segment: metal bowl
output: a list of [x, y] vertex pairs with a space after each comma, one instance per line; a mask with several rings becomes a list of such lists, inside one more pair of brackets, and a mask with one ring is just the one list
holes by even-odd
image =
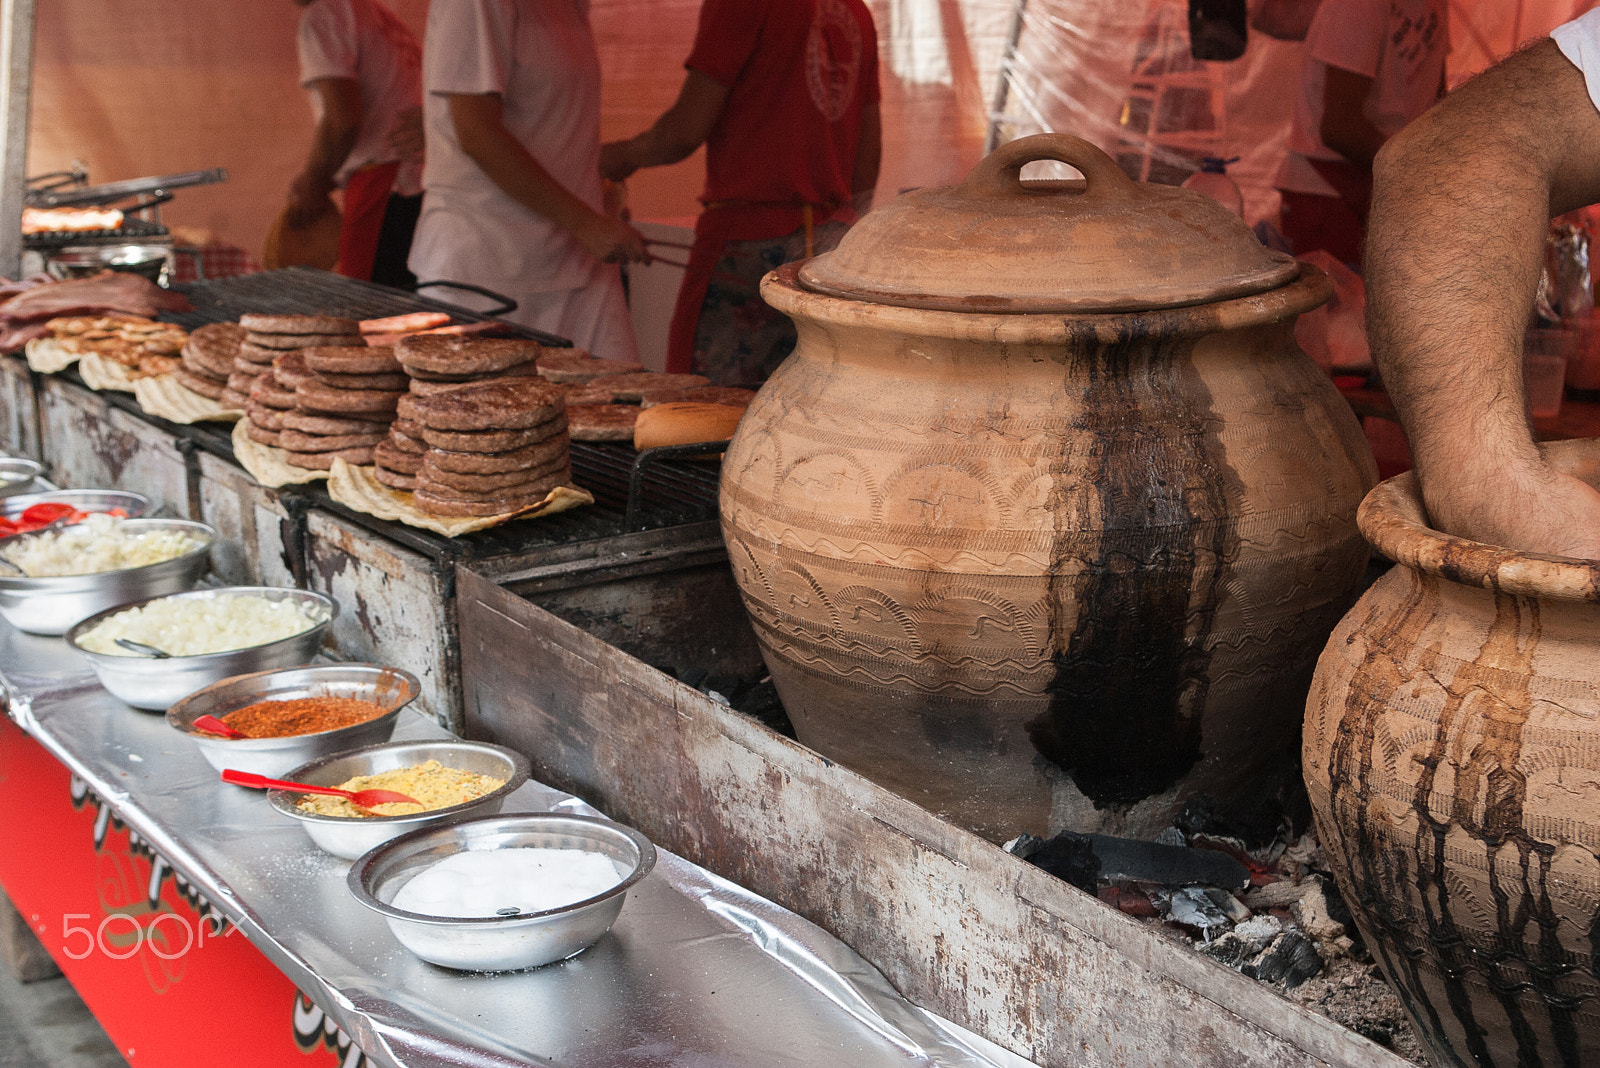
[[170, 275], [173, 250], [170, 246], [139, 244], [100, 246], [72, 246], [48, 255], [46, 262], [46, 272], [56, 279], [65, 279], [89, 277], [107, 268], [139, 274], [160, 285], [165, 285]]
[[[204, 524], [180, 520], [154, 519], [135, 519], [126, 521], [123, 528], [135, 532], [160, 529], [184, 531], [202, 537], [205, 544], [178, 557], [142, 567], [83, 575], [30, 578], [0, 573], [0, 615], [17, 628], [31, 634], [60, 635], [88, 617], [109, 608], [156, 596], [190, 590], [205, 572], [216, 531]], [[25, 497], [6, 500], [8, 508]], [[39, 536], [31, 533], [20, 538]]]
[[0, 499], [33, 491], [36, 487], [36, 481], [42, 470], [41, 465], [35, 461], [22, 458], [0, 457]]
[[[9, 484], [0, 487], [0, 514], [9, 519], [16, 519], [31, 506], [42, 503], [62, 503], [86, 513], [107, 512], [120, 507], [129, 519], [141, 518], [149, 508], [149, 498], [136, 493], [111, 490], [60, 490], [12, 494]], [[30, 461], [2, 460], [0, 464], [0, 478], [4, 477], [5, 464], [34, 463]], [[59, 522], [32, 534], [64, 525]]]
[[[406, 834], [361, 857], [347, 874], [347, 885], [359, 903], [383, 916], [397, 940], [411, 952], [432, 963], [459, 970], [502, 971], [532, 968], [572, 957], [594, 943], [611, 928], [624, 903], [626, 891], [638, 884], [653, 868], [656, 858], [654, 846], [638, 831], [600, 818], [570, 814], [536, 813], [475, 818]], [[561, 908], [514, 916], [464, 919], [427, 916], [396, 908], [390, 903], [409, 879], [443, 858], [460, 852], [513, 848], [568, 848], [603, 853], [626, 874], [615, 887], [599, 895]]]
[[[164, 710], [200, 689], [236, 675], [307, 664], [317, 655], [324, 633], [337, 614], [337, 606], [329, 597], [313, 592], [279, 587], [222, 587], [169, 594], [163, 598], [153, 597], [102, 611], [74, 625], [66, 634], [67, 643], [87, 658], [103, 686], [119, 699], [139, 709]], [[271, 643], [207, 654], [158, 658], [135, 654], [113, 655], [85, 650], [79, 643], [82, 637], [105, 619], [119, 612], [164, 599], [193, 599], [254, 594], [275, 601], [289, 600], [321, 608], [327, 618], [309, 629]]]
[[[420, 681], [408, 671], [376, 665], [343, 663], [262, 671], [229, 678], [199, 690], [171, 706], [166, 715], [167, 723], [196, 742], [206, 760], [219, 771], [230, 768], [277, 778], [318, 757], [389, 741], [401, 710], [420, 693]], [[389, 710], [372, 720], [341, 728], [309, 734], [277, 738], [228, 739], [194, 728], [194, 720], [208, 714], [219, 717], [260, 701], [301, 699], [312, 697], [352, 698], [374, 702]]]
[[333, 855], [352, 860], [387, 841], [404, 833], [466, 815], [484, 815], [498, 812], [507, 797], [527, 781], [531, 770], [527, 758], [511, 749], [493, 744], [460, 740], [437, 740], [413, 742], [389, 742], [314, 760], [287, 773], [283, 778], [312, 785], [336, 786], [352, 778], [415, 766], [432, 759], [447, 767], [505, 779], [504, 785], [481, 798], [454, 806], [412, 815], [360, 817], [334, 817], [304, 812], [295, 807], [304, 794], [275, 790], [269, 791], [269, 801], [279, 812], [300, 821], [316, 845]]

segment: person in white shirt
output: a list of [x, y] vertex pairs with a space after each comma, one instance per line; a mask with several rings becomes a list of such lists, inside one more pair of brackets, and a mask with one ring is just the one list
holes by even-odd
[[1287, 156], [1274, 183], [1283, 195], [1282, 231], [1297, 254], [1322, 248], [1346, 263], [1359, 262], [1362, 232], [1370, 203], [1372, 160], [1383, 143], [1442, 96], [1449, 41], [1447, 0], [1322, 0], [1308, 31]]
[[1366, 266], [1368, 322], [1373, 354], [1404, 424], [1430, 519], [1434, 527], [1457, 536], [1530, 552], [1600, 560], [1600, 491], [1548, 465], [1537, 448], [1524, 409], [1521, 342], [1532, 310], [1551, 217], [1600, 201], [1600, 9], [1563, 26], [1463, 86], [1385, 145], [1377, 157]]
[[637, 348], [621, 285], [619, 262], [650, 262], [641, 233], [604, 211], [599, 168], [600, 71], [586, 0], [432, 0], [424, 48], [425, 126], [428, 149], [424, 202], [409, 265], [419, 277], [475, 283], [518, 300], [519, 308], [505, 318], [570, 339], [600, 357], [636, 360]]
[[416, 281], [406, 268], [412, 233], [421, 204], [422, 141], [420, 136], [421, 50], [414, 36], [396, 16], [376, 0], [294, 0], [302, 9], [297, 38], [301, 84], [312, 93], [319, 117], [307, 161], [290, 186], [288, 225], [302, 229], [332, 207], [330, 194], [335, 188], [345, 190], [338, 273], [406, 288]]

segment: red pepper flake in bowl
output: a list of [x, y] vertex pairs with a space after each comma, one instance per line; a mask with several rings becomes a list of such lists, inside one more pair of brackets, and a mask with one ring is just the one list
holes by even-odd
[[298, 699], [262, 701], [220, 716], [226, 725], [252, 738], [290, 737], [334, 730], [365, 722], [387, 713], [389, 709], [373, 702], [352, 698], [328, 697], [315, 697]]

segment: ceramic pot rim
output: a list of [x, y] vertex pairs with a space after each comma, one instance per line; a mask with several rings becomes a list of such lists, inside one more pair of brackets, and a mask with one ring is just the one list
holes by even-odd
[[1324, 272], [1304, 262], [1298, 278], [1277, 288], [1246, 296], [1180, 307], [1118, 312], [1068, 313], [1043, 312], [1005, 313], [976, 309], [971, 312], [916, 309], [828, 295], [805, 287], [797, 278], [805, 261], [796, 261], [771, 271], [761, 282], [761, 293], [769, 304], [793, 318], [882, 330], [888, 332], [985, 343], [1080, 345], [1090, 341], [1127, 342], [1131, 329], [1150, 337], [1199, 336], [1289, 319], [1322, 305], [1333, 293], [1333, 283]]
[[[1450, 536], [1430, 526], [1414, 472], [1410, 471], [1380, 483], [1364, 498], [1356, 520], [1362, 533], [1377, 550], [1399, 565], [1430, 573], [1469, 587], [1560, 600], [1600, 603], [1600, 561], [1522, 552], [1501, 546]], [[1556, 469], [1567, 470], [1600, 462], [1600, 440], [1571, 440], [1540, 446]]]

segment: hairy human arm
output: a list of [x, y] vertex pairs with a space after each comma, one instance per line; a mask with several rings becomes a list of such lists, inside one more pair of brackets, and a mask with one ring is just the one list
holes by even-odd
[[596, 211], [560, 184], [505, 127], [502, 120], [502, 98], [497, 94], [447, 94], [451, 122], [462, 149], [502, 191], [524, 206], [571, 233], [595, 257], [606, 262], [650, 262], [643, 236], [629, 224]]
[[879, 105], [875, 102], [863, 107], [857, 153], [851, 186], [855, 210], [861, 215], [871, 209], [873, 196], [880, 172], [882, 152], [882, 131]]
[[1368, 327], [1374, 356], [1407, 431], [1425, 502], [1434, 526], [1457, 536], [1535, 552], [1600, 559], [1600, 492], [1544, 463], [1525, 416], [1521, 360], [1523, 333], [1533, 304], [1550, 217], [1600, 199], [1600, 119], [1579, 72], [1550, 41], [1543, 40], [1463, 86], [1385, 145], [1375, 162], [1375, 197], [1367, 237]]
[[1384, 136], [1365, 115], [1364, 106], [1373, 84], [1372, 78], [1334, 66], [1327, 66], [1325, 74], [1323, 100], [1324, 108], [1319, 133], [1323, 144], [1357, 166], [1370, 170], [1375, 156], [1385, 141]]
[[602, 146], [600, 167], [602, 176], [613, 181], [623, 181], [640, 168], [676, 163], [686, 158], [706, 141], [723, 109], [729, 93], [729, 88], [691, 68], [673, 105], [659, 117], [651, 127], [630, 139], [608, 143]]
[[356, 142], [363, 113], [358, 83], [353, 78], [323, 78], [310, 82], [308, 88], [319, 97], [321, 114], [314, 132], [312, 146], [305, 164], [290, 185], [288, 226], [302, 228], [316, 220], [331, 204], [329, 195], [334, 188], [334, 177], [349, 155]]

